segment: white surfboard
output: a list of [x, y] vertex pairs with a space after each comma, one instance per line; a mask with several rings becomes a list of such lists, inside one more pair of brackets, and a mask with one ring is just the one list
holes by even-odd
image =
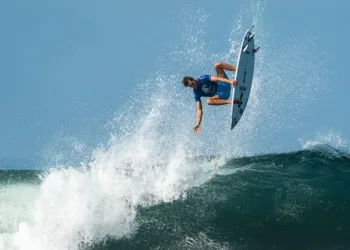
[[[235, 127], [241, 118], [243, 114], [247, 104], [249, 97], [253, 79], [255, 58], [255, 53], [258, 51], [259, 47], [256, 50], [254, 43], [254, 33], [252, 33], [253, 26], [250, 30], [246, 31], [242, 41], [240, 53], [239, 53], [236, 67], [235, 78], [237, 83], [234, 89], [233, 87], [232, 101], [233, 103], [231, 107], [231, 130]], [[234, 103], [238, 101], [240, 103]]]

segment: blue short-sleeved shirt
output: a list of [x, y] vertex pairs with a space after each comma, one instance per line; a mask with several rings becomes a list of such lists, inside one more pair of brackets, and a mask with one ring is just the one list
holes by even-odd
[[194, 93], [194, 98], [196, 102], [200, 101], [200, 97], [204, 96], [205, 97], [209, 97], [214, 96], [217, 90], [217, 86], [218, 86], [216, 82], [210, 81], [210, 75], [202, 75], [197, 79], [198, 85], [198, 87], [193, 89]]

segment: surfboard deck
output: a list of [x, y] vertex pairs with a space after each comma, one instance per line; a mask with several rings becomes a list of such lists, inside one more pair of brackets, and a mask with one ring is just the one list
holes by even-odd
[[[255, 59], [255, 55], [259, 48], [255, 48], [254, 39], [254, 34], [252, 31], [253, 25], [251, 29], [246, 31], [242, 41], [236, 67], [235, 78], [234, 78], [237, 82], [236, 86], [232, 90], [233, 94], [232, 94], [231, 117], [231, 130], [237, 125], [243, 114], [247, 105], [250, 94], [253, 79]], [[238, 101], [240, 103], [234, 103]]]

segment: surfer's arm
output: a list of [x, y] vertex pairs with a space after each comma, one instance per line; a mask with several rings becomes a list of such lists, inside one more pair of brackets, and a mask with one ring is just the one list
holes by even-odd
[[221, 81], [219, 82], [224, 82], [232, 85], [235, 86], [236, 82], [237, 81], [227, 79], [225, 78], [214, 76], [210, 76], [210, 81], [216, 82]]
[[199, 133], [200, 131], [200, 126], [202, 118], [203, 112], [202, 108], [202, 104], [201, 101], [197, 101], [196, 104], [196, 110], [197, 122], [194, 128], [193, 129], [194, 133]]

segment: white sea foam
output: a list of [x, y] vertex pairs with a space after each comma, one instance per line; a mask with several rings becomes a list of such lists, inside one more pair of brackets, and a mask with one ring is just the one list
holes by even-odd
[[300, 144], [301, 142], [302, 149], [312, 149], [310, 150], [316, 149], [325, 150], [330, 153], [333, 153], [330, 151], [335, 151], [343, 153], [347, 153], [349, 152], [348, 145], [347, 141], [342, 137], [341, 133], [332, 130], [324, 133], [320, 133], [322, 132], [317, 133], [313, 139], [307, 139], [299, 138]]

